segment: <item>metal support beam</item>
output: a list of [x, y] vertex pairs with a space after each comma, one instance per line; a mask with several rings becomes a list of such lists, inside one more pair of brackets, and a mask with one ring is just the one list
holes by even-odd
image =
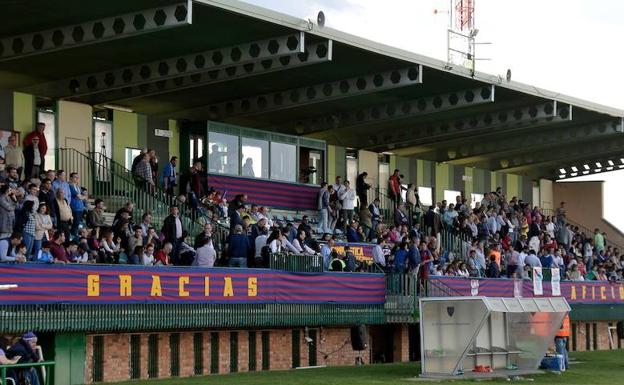
[[[448, 140], [463, 137], [469, 137], [478, 134], [500, 132], [517, 129], [522, 129], [547, 124], [558, 123], [572, 119], [572, 105], [558, 106], [556, 100], [537, 105], [488, 113], [473, 117], [469, 117], [441, 123], [437, 122], [417, 127], [412, 127], [371, 135], [366, 138], [367, 143], [356, 147], [366, 149], [379, 150], [393, 149], [403, 147], [436, 143], [442, 140]], [[357, 141], [357, 137], [351, 138]]]
[[422, 83], [422, 65], [415, 65], [410, 67], [354, 77], [342, 80], [317, 84], [303, 87], [238, 99], [176, 112], [176, 115], [190, 114], [194, 115], [203, 114], [213, 120], [218, 120], [234, 116], [247, 116], [288, 109], [350, 97], [372, 93], [385, 90], [414, 85]]
[[491, 85], [456, 92], [391, 103], [348, 111], [342, 111], [332, 114], [287, 124], [283, 128], [294, 129], [300, 134], [318, 133], [323, 131], [355, 127], [359, 128], [365, 125], [372, 125], [397, 120], [423, 116], [476, 105], [494, 102], [495, 86]]
[[[300, 53], [265, 59], [228, 67], [180, 75], [176, 77], [164, 79], [154, 82], [125, 87], [108, 92], [100, 93], [78, 99], [89, 104], [99, 104], [115, 102], [156, 95], [209, 85], [261, 75], [331, 61], [332, 53], [332, 40], [306, 45], [305, 53]], [[67, 99], [76, 99], [72, 97]]]
[[[484, 156], [488, 158], [506, 156], [512, 156], [513, 154], [526, 152], [529, 148], [533, 150], [554, 147], [560, 147], [583, 142], [588, 142], [622, 134], [622, 119], [593, 124], [570, 127], [568, 125], [547, 130], [541, 130], [534, 132], [522, 132], [512, 135], [490, 140], [456, 141], [444, 144], [444, 148], [435, 150], [438, 161], [444, 161], [456, 165], [466, 165], [483, 160]], [[425, 154], [424, 158], [428, 158]]]
[[[293, 54], [304, 53], [304, 32], [294, 34], [221, 48], [124, 67], [96, 73], [82, 75], [25, 89], [24, 92], [56, 98], [62, 98], [75, 99], [89, 95], [136, 87], [140, 91], [148, 87], [139, 87], [153, 82], [155, 89], [162, 89], [166, 80], [201, 74], [206, 74], [205, 78], [214, 79], [225, 76], [219, 72], [235, 73], [252, 72], [256, 66], [264, 68], [274, 64], [274, 59]], [[227, 71], [218, 71], [222, 69]]]
[[0, 39], [0, 62], [4, 61], [20, 59], [25, 57], [113, 40], [190, 24], [192, 23], [192, 0], [181, 3], [124, 14], [51, 29], [4, 38]]
[[[595, 158], [608, 154], [624, 154], [624, 136], [615, 139], [579, 144], [574, 147], [553, 148], [545, 150], [524, 153], [508, 158], [502, 158], [494, 160], [483, 166], [494, 171], [504, 171], [510, 173], [518, 173], [525, 172], [533, 168], [540, 168], [544, 166], [563, 165], [580, 159]], [[476, 167], [482, 167], [480, 164]]]
[[560, 166], [555, 169], [550, 169], [547, 175], [551, 176], [556, 175], [558, 179], [567, 179], [575, 177], [601, 173], [624, 169], [624, 152], [620, 152], [611, 156], [605, 155], [587, 160], [582, 160], [574, 162], [567, 162], [565, 166]]

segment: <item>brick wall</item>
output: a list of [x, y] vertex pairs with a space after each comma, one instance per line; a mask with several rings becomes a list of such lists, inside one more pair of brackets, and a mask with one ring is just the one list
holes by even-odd
[[[576, 347], [573, 346], [572, 341], [569, 342], [570, 350], [580, 351], [593, 350], [611, 350], [608, 327], [617, 325], [613, 322], [597, 321], [599, 322], [573, 322], [573, 325], [575, 325]], [[611, 332], [613, 340], [614, 349], [616, 349], [623, 344], [618, 338], [615, 329]]]
[[399, 324], [401, 325], [396, 325], [394, 335], [394, 344], [393, 342], [394, 349], [393, 354], [394, 362], [409, 362], [409, 332], [407, 324]]
[[[337, 366], [342, 365], [354, 365], [356, 358], [360, 354], [364, 363], [370, 362], [370, 349], [359, 353], [352, 350], [350, 342], [350, 329], [342, 327], [327, 327], [316, 329], [317, 345], [315, 349], [313, 345], [312, 352], [316, 351], [317, 365]], [[104, 359], [103, 364], [105, 382], [121, 381], [130, 379], [130, 336], [137, 333], [104, 334]], [[292, 366], [292, 329], [277, 329], [269, 331], [270, 363], [270, 370], [289, 370]], [[249, 371], [249, 354], [256, 354], [256, 371], [262, 371], [262, 331], [256, 331], [256, 352], [249, 352], [249, 330], [239, 330], [238, 335], [238, 372]], [[193, 340], [194, 332], [180, 332], [179, 364], [180, 368], [180, 377], [194, 376], [194, 359]], [[157, 332], [158, 336], [158, 378], [170, 377], [171, 364], [170, 347], [170, 332]], [[219, 373], [230, 373], [230, 330], [218, 331], [219, 343]], [[148, 378], [148, 340], [150, 333], [140, 333], [141, 341], [140, 378], [144, 379]], [[203, 331], [203, 374], [210, 374], [211, 360], [211, 331]], [[88, 335], [86, 341], [86, 354], [85, 383], [92, 383], [93, 345], [94, 335]], [[305, 341], [306, 333], [304, 329], [300, 329], [300, 339], [294, 342], [299, 345], [301, 367], [309, 364], [309, 344]], [[401, 336], [396, 337], [401, 343], [401, 358], [408, 353], [403, 353], [407, 346], [407, 329], [401, 328]]]

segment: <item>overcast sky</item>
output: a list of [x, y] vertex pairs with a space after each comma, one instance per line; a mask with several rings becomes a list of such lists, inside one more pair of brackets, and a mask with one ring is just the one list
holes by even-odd
[[[479, 29], [476, 41], [493, 43], [478, 47], [477, 57], [492, 59], [476, 63], [478, 71], [504, 76], [507, 70], [511, 68], [513, 80], [624, 110], [622, 65], [624, 61], [624, 50], [621, 46], [621, 40], [624, 35], [624, 0], [475, 0], [475, 27]], [[446, 31], [448, 27], [448, 0], [245, 0], [250, 3], [302, 18], [315, 15], [320, 10], [324, 10], [327, 26], [379, 42], [442, 60], [447, 58]], [[586, 180], [605, 180], [605, 206], [621, 208], [618, 203], [624, 184], [624, 172], [612, 172], [582, 178]], [[617, 209], [605, 211], [605, 218], [624, 231], [624, 219]], [[436, 9], [442, 12], [434, 14]]]
[[[479, 31], [477, 41], [494, 43], [478, 47], [477, 57], [493, 59], [477, 63], [477, 71], [504, 75], [509, 67], [515, 80], [606, 105], [624, 109], [624, 100], [621, 96], [624, 82], [620, 67], [624, 61], [624, 51], [619, 45], [624, 32], [624, 1], [608, 0], [476, 0], [475, 23]], [[448, 11], [449, 0], [247, 0], [247, 2], [299, 17], [315, 15], [320, 10], [324, 10], [327, 26], [376, 41], [446, 61], [446, 32], [449, 17], [443, 13], [434, 14], [434, 10]]]

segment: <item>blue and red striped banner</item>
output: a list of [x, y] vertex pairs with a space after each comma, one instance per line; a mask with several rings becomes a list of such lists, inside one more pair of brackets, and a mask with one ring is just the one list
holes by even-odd
[[303, 273], [281, 272], [263, 269], [191, 268], [94, 265], [71, 265], [7, 264], [0, 266], [0, 284], [18, 284], [17, 288], [0, 291], [0, 304], [113, 304], [146, 303], [258, 304], [276, 303], [289, 304], [361, 304], [368, 305], [383, 304], [385, 299], [384, 275], [359, 273]]
[[[528, 280], [519, 281], [508, 279], [478, 279], [455, 277], [429, 277], [430, 296], [472, 296], [507, 297], [521, 296], [526, 297], [552, 297], [551, 283], [543, 280], [543, 295], [539, 296], [534, 294], [532, 281]], [[612, 283], [605, 281], [560, 281], [561, 295], [571, 304], [624, 304], [624, 286], [620, 283]]]
[[208, 185], [222, 192], [227, 191], [226, 197], [228, 201], [232, 200], [236, 194], [247, 194], [249, 202], [254, 203], [260, 206], [267, 206], [277, 208], [295, 210], [316, 210], [318, 207], [318, 193], [320, 188], [316, 186], [288, 183], [241, 177], [237, 177], [214, 174], [208, 174]]

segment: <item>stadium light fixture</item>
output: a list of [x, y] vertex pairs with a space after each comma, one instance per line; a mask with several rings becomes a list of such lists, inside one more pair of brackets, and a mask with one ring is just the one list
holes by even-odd
[[595, 163], [598, 168], [602, 168], [602, 166], [601, 162], [595, 162]]
[[609, 161], [607, 163], [611, 166], [615, 165], [613, 164], [615, 163], [611, 160], [607, 160]]
[[567, 172], [565, 168], [561, 168], [559, 169], [560, 173], [561, 174], [566, 174]]
[[583, 165], [584, 169], [589, 170], [590, 170], [590, 169], [589, 165], [585, 164]]
[[572, 166], [571, 168], [573, 172], [577, 172], [578, 170], [579, 169], [575, 166]]

